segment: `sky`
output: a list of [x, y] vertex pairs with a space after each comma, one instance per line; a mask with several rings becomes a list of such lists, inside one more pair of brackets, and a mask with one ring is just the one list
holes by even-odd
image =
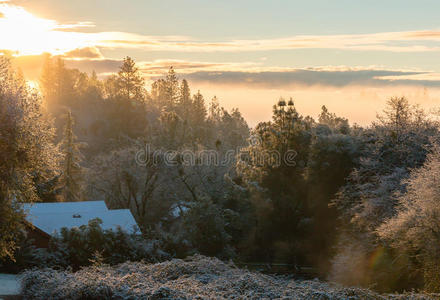
[[292, 97], [300, 113], [316, 117], [324, 104], [332, 111], [362, 125], [368, 125], [383, 108], [390, 96], [407, 96], [412, 103], [418, 103], [428, 110], [439, 105], [440, 95], [440, 1], [428, 0], [409, 1], [405, 0], [332, 0], [297, 1], [293, 0], [184, 0], [93, 0], [14, 0], [0, 1], [0, 52], [12, 54], [15, 62], [29, 80], [37, 81], [45, 53], [63, 56], [68, 66], [89, 72], [94, 70], [102, 77], [117, 71], [123, 57], [130, 56], [136, 60], [148, 82], [160, 76], [173, 66], [181, 78], [187, 78], [194, 93], [199, 89], [208, 99], [216, 95], [226, 108], [238, 107], [251, 125], [270, 118], [272, 105], [281, 97]]

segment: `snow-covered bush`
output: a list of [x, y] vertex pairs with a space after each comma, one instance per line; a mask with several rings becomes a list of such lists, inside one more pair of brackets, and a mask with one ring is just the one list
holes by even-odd
[[130, 234], [120, 229], [114, 230], [103, 230], [100, 225], [102, 223], [98, 218], [89, 222], [89, 224], [76, 228], [69, 229], [65, 228], [56, 236], [51, 241], [48, 249], [43, 248], [34, 250], [29, 261], [31, 266], [44, 267], [70, 268], [77, 269], [82, 266], [86, 266], [98, 262], [112, 265], [128, 261], [138, 261], [142, 260], [152, 262], [162, 261], [170, 257], [169, 255], [162, 251], [159, 246], [159, 242], [155, 240], [145, 240], [140, 234], [134, 233]]
[[27, 271], [22, 276], [22, 290], [24, 298], [29, 299], [354, 299], [435, 299], [440, 295], [419, 295], [415, 294], [395, 295], [380, 295], [367, 289], [353, 288], [346, 288], [316, 280], [310, 281], [298, 281], [285, 276], [271, 276], [236, 268], [233, 264], [225, 263], [215, 258], [209, 258], [202, 256], [194, 256], [185, 260], [175, 259], [157, 264], [131, 263], [125, 263], [114, 267], [104, 266], [92, 266], [73, 273], [69, 271], [58, 271], [50, 269]]

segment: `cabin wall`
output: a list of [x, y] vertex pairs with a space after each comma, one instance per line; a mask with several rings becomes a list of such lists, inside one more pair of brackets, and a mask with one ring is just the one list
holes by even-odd
[[29, 240], [33, 240], [32, 244], [37, 248], [47, 248], [49, 247], [50, 235], [49, 235], [37, 228], [36, 227], [32, 228], [31, 226], [27, 226], [27, 237]]

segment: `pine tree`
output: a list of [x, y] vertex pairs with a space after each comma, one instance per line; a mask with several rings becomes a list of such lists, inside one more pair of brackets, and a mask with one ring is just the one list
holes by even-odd
[[348, 132], [349, 124], [347, 119], [340, 117], [336, 116], [336, 114], [332, 113], [330, 113], [325, 105], [321, 107], [321, 113], [319, 114], [318, 119], [319, 123], [323, 125], [327, 125], [328, 127], [334, 131], [344, 133], [344, 134]]
[[199, 141], [203, 141], [205, 138], [205, 129], [207, 128], [204, 128], [207, 113], [204, 99], [202, 94], [201, 94], [199, 90], [198, 93], [193, 96], [193, 101], [191, 119], [190, 123], [195, 133], [195, 138], [199, 140]]
[[51, 103], [51, 105], [56, 97], [56, 87], [54, 83], [55, 77], [54, 67], [53, 64], [52, 60], [50, 56], [46, 56], [44, 62], [40, 79], [40, 84], [44, 97], [46, 101]]
[[109, 104], [107, 108], [109, 113], [108, 118], [111, 119], [109, 127], [114, 139], [119, 143], [124, 137], [136, 138], [143, 134], [146, 125], [145, 102], [146, 92], [144, 86], [144, 80], [139, 69], [130, 57], [126, 57], [117, 75], [107, 79], [104, 88], [108, 96]]
[[119, 71], [117, 80], [121, 95], [126, 99], [130, 100], [134, 100], [134, 99], [138, 100], [143, 98], [144, 80], [141, 73], [136, 65], [134, 60], [127, 56], [124, 60], [122, 65]]
[[188, 83], [185, 79], [183, 79], [180, 87], [179, 104], [179, 112], [183, 120], [187, 121], [189, 116], [190, 106], [192, 103], [190, 92], [190, 89]]
[[167, 102], [166, 105], [168, 110], [173, 110], [178, 100], [179, 94], [179, 88], [178, 79], [173, 67], [170, 67], [170, 68], [167, 75], [165, 79], [166, 89], [166, 98]]
[[60, 181], [63, 192], [64, 200], [68, 202], [77, 201], [81, 201], [82, 181], [82, 169], [79, 163], [84, 159], [80, 150], [82, 144], [77, 142], [76, 137], [73, 131], [74, 120], [70, 111], [66, 114], [66, 123], [64, 131], [64, 136], [61, 144], [61, 148], [64, 158], [63, 167], [63, 173]]
[[219, 103], [218, 98], [215, 96], [214, 96], [211, 101], [209, 108], [209, 118], [212, 123], [219, 123], [221, 119], [221, 116], [222, 110]]
[[202, 95], [199, 90], [193, 97], [193, 101], [192, 120], [195, 125], [202, 125], [206, 118], [207, 112], [203, 95]]
[[[75, 78], [75, 73], [72, 69], [67, 69], [63, 60], [59, 57], [55, 60], [49, 57], [47, 57], [45, 61], [40, 79], [40, 82], [44, 97], [48, 105], [47, 106], [52, 112], [56, 112], [56, 108], [60, 106], [71, 106], [76, 99], [77, 89], [78, 87], [74, 85], [78, 78]], [[81, 74], [78, 70], [77, 73]]]

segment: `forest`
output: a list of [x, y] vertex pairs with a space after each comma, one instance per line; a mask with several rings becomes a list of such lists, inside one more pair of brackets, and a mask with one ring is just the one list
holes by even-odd
[[[385, 108], [369, 126], [359, 126], [323, 107], [319, 116], [305, 116], [298, 112], [293, 98], [273, 99], [272, 120], [250, 127], [238, 109], [228, 110], [222, 107], [220, 98], [205, 99], [201, 91], [191, 90], [190, 84], [171, 67], [166, 75], [155, 80], [148, 88], [140, 69], [132, 58], [126, 56], [117, 73], [104, 78], [67, 67], [61, 57], [47, 57], [39, 81], [39, 89], [30, 87], [19, 70], [13, 68], [9, 58], [0, 55], [0, 269], [18, 272], [26, 269], [48, 267], [86, 271], [85, 266], [117, 265], [127, 261], [156, 263], [196, 256], [210, 264], [232, 261], [238, 265], [265, 264], [284, 265], [292, 276], [310, 270], [314, 278], [347, 286], [366, 287], [380, 293], [411, 291], [440, 292], [440, 166], [440, 153], [438, 112], [424, 110], [403, 96], [390, 97]], [[128, 208], [135, 218], [140, 234], [102, 229], [98, 220], [81, 229], [60, 232], [46, 249], [35, 248], [25, 233], [25, 214], [22, 203], [82, 201], [104, 199], [109, 208]], [[236, 272], [223, 267], [222, 272]]]

